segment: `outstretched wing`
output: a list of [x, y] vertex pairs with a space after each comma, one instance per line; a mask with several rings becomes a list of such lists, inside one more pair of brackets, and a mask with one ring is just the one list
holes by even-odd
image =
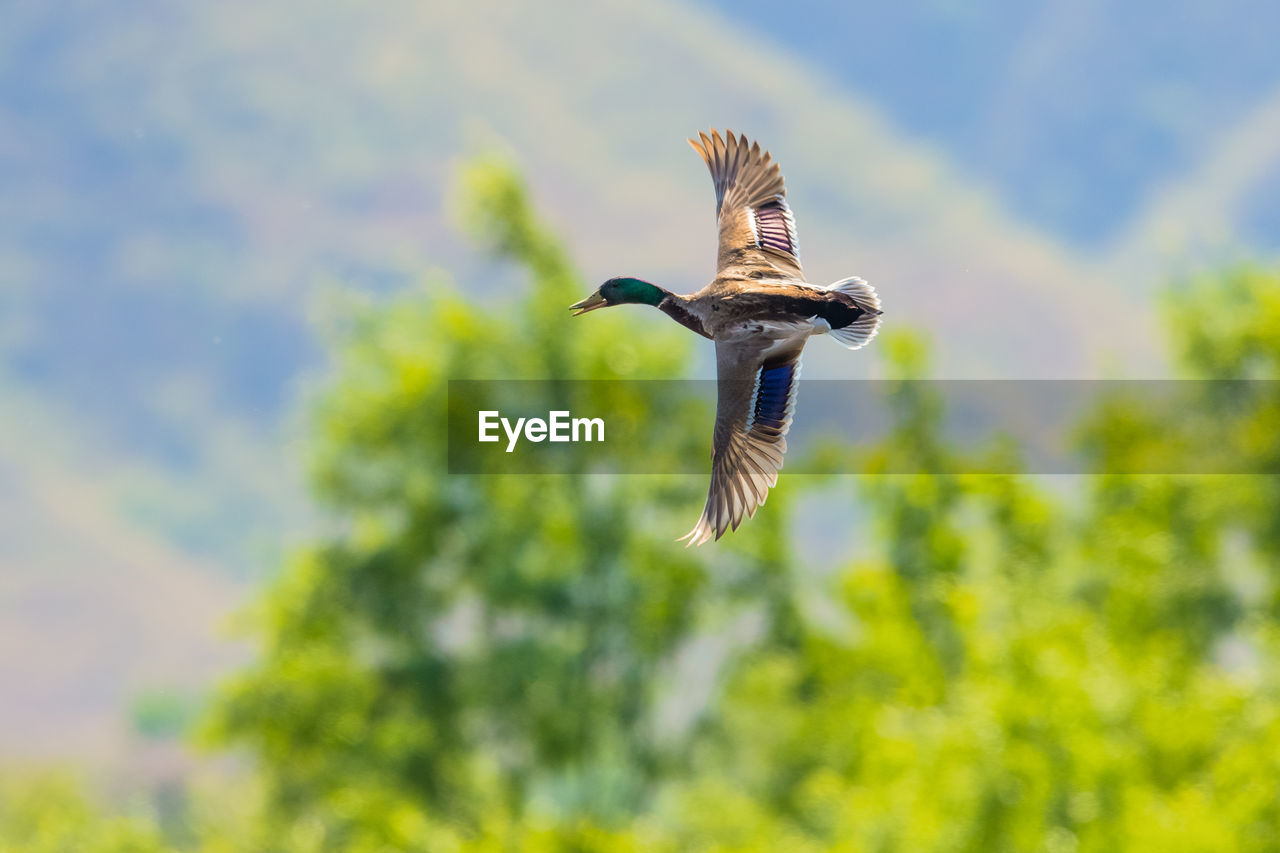
[[745, 517], [752, 517], [776, 482], [786, 448], [786, 437], [793, 415], [803, 338], [776, 351], [777, 340], [750, 338], [717, 342], [718, 398], [713, 443], [713, 463], [709, 493], [700, 521], [684, 538], [692, 545], [700, 545], [712, 538], [719, 539], [728, 528], [736, 530]]
[[803, 278], [794, 219], [785, 199], [785, 186], [779, 165], [759, 145], [729, 131], [723, 137], [713, 129], [710, 135], [699, 133], [700, 140], [688, 140], [707, 164], [715, 184], [719, 231], [718, 276], [735, 275], [752, 278]]

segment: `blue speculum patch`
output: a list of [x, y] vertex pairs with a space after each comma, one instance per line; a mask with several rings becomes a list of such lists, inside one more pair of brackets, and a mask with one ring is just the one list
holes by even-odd
[[772, 367], [766, 367], [761, 370], [755, 410], [754, 425], [781, 429], [785, 420], [788, 401], [796, 367], [793, 362]]

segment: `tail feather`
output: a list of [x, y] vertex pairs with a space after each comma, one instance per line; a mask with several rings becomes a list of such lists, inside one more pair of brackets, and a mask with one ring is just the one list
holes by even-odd
[[866, 313], [847, 326], [837, 329], [833, 329], [828, 333], [843, 345], [851, 349], [859, 349], [871, 341], [879, 330], [881, 310], [879, 298], [874, 289], [863, 278], [851, 277], [836, 282], [828, 287], [849, 297]]

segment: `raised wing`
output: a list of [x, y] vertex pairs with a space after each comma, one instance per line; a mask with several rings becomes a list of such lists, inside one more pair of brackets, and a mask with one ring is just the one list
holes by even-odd
[[688, 140], [707, 164], [715, 184], [719, 230], [718, 277], [727, 275], [751, 278], [803, 278], [794, 219], [785, 199], [785, 186], [779, 165], [756, 144], [727, 130], [724, 137], [713, 129], [710, 136], [700, 132], [700, 140]]
[[786, 448], [786, 437], [793, 415], [803, 339], [768, 357], [762, 354], [777, 341], [750, 338], [717, 343], [718, 397], [713, 443], [713, 462], [709, 494], [700, 521], [684, 538], [692, 545], [700, 545], [712, 538], [719, 539], [728, 528], [736, 530], [745, 517], [752, 517], [776, 482]]

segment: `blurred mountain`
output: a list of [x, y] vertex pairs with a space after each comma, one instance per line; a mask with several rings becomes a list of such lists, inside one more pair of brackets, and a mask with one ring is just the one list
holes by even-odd
[[140, 693], [184, 698], [202, 695], [210, 679], [244, 657], [245, 650], [226, 639], [226, 623], [247, 587], [223, 577], [225, 570], [146, 534], [121, 515], [111, 490], [99, 484], [104, 471], [84, 449], [48, 440], [57, 426], [32, 416], [40, 407], [29, 404], [20, 409], [28, 417], [19, 421], [8, 406], [0, 430], [0, 591], [0, 758], [56, 758], [97, 763], [118, 760], [134, 734], [129, 708]]
[[[887, 4], [838, 4], [808, 0], [781, 5], [760, 0], [700, 0], [787, 49], [838, 81], [844, 90], [867, 98], [910, 135], [935, 143], [971, 175], [989, 185], [1017, 216], [1078, 246], [1104, 247], [1143, 213], [1152, 195], [1208, 162], [1280, 87], [1280, 55], [1273, 35], [1280, 30], [1280, 7], [1262, 0], [1229, 0], [1223, 3], [1079, 0], [1053, 0], [1031, 4], [1000, 0], [982, 3], [924, 0]], [[1280, 250], [1280, 199], [1274, 175], [1247, 198], [1245, 240], [1262, 239], [1265, 250]]]
[[1154, 192], [1141, 213], [1115, 243], [1114, 269], [1136, 271], [1159, 269], [1167, 276], [1185, 276], [1189, 267], [1229, 263], [1248, 257], [1280, 255], [1280, 85], [1246, 117], [1224, 133], [1212, 152], [1195, 169], [1166, 183]]

